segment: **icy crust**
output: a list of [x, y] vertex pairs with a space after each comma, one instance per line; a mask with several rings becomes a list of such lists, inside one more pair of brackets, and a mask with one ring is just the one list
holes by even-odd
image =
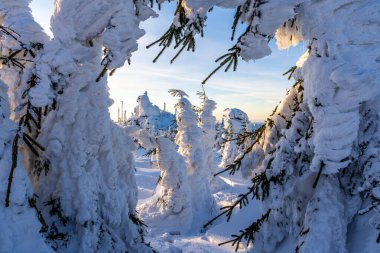
[[216, 212], [216, 208], [214, 200], [210, 190], [209, 175], [209, 169], [207, 164], [203, 141], [198, 137], [203, 135], [202, 130], [197, 125], [197, 116], [192, 109], [192, 105], [187, 98], [181, 98], [176, 105], [177, 109], [176, 119], [177, 117], [178, 130], [175, 141], [179, 148], [178, 152], [185, 158], [187, 170], [188, 179], [191, 193], [193, 213], [192, 229], [199, 230]]
[[43, 236], [39, 232], [41, 228], [41, 224], [38, 220], [35, 211], [29, 205], [28, 201], [33, 195], [29, 178], [22, 162], [21, 154], [19, 154], [18, 164], [15, 169], [10, 197], [10, 207], [5, 207], [5, 203], [8, 181], [12, 160], [12, 144], [17, 125], [13, 122], [9, 120], [10, 112], [7, 97], [7, 87], [0, 80], [0, 168], [0, 180], [1, 184], [0, 191], [0, 218], [2, 221], [0, 224], [0, 252], [9, 253], [21, 253], [29, 251], [32, 247], [37, 252], [45, 253], [54, 251], [44, 242]]
[[193, 215], [192, 211], [191, 194], [188, 182], [185, 160], [180, 154], [178, 154], [176, 145], [170, 140], [164, 137], [159, 137], [156, 139], [157, 151], [157, 164], [160, 171], [160, 176], [154, 195], [143, 204], [139, 209], [146, 221], [154, 224], [164, 222], [165, 224], [165, 231], [172, 233], [185, 233], [190, 231], [192, 225]]
[[247, 114], [239, 109], [233, 108], [226, 108], [223, 113], [223, 118], [224, 126], [222, 138], [225, 142], [220, 151], [222, 155], [222, 160], [219, 166], [223, 168], [228, 165], [233, 163], [236, 157], [244, 150], [244, 146], [238, 145], [238, 137], [245, 134], [245, 133], [250, 132], [250, 123]]

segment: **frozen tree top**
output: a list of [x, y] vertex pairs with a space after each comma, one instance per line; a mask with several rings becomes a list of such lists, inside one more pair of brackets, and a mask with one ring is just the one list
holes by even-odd
[[138, 104], [135, 108], [134, 111], [137, 117], [144, 117], [157, 116], [160, 114], [160, 110], [157, 106], [153, 105], [149, 99], [148, 94], [147, 92], [144, 92], [144, 94], [140, 96], [139, 96], [137, 100]]
[[233, 119], [242, 120], [248, 121], [248, 117], [246, 113], [239, 109], [235, 108], [226, 108], [223, 113], [223, 118], [227, 120], [229, 119]]

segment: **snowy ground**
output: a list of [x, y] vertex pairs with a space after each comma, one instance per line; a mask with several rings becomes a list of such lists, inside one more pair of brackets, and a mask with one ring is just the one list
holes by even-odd
[[[231, 239], [231, 233], [239, 233], [239, 228], [244, 227], [259, 216], [257, 203], [241, 210], [237, 210], [228, 224], [224, 217], [208, 228], [204, 233], [180, 234], [172, 234], [165, 232], [165, 224], [151, 224], [149, 221], [149, 214], [144, 213], [140, 213], [148, 226], [146, 238], [159, 253], [175, 253], [179, 252], [188, 253], [198, 252], [203, 253], [216, 253], [235, 252], [235, 248], [230, 245], [219, 246], [217, 244]], [[137, 210], [149, 197], [153, 195], [156, 184], [160, 173], [156, 166], [150, 162], [149, 158], [137, 155], [136, 160], [136, 176], [138, 188], [139, 202]], [[226, 175], [221, 177], [226, 183], [224, 189], [214, 194], [215, 199], [220, 207], [228, 205], [240, 194], [246, 191], [250, 181], [241, 178], [240, 173], [233, 176]], [[238, 252], [246, 252], [245, 245], [240, 245]]]

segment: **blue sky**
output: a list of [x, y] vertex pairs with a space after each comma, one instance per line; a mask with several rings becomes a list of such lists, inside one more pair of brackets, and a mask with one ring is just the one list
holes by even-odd
[[[173, 18], [174, 4], [164, 4], [162, 9], [159, 13], [160, 17], [143, 22], [142, 28], [146, 31], [146, 35], [139, 40], [139, 50], [133, 54], [132, 65], [128, 65], [118, 70], [109, 80], [110, 94], [115, 103], [110, 109], [112, 119], [117, 119], [117, 109], [120, 105], [120, 101], [124, 101], [128, 116], [136, 104], [136, 98], [146, 90], [152, 102], [162, 108], [165, 101], [170, 112], [174, 110], [175, 99], [168, 94], [168, 89], [182, 89], [189, 95], [191, 101], [196, 105], [200, 104], [196, 92], [201, 90], [201, 81], [217, 66], [214, 60], [225, 53], [235, 43], [230, 40], [234, 10], [227, 10], [216, 8], [210, 15], [208, 20], [204, 38], [198, 38], [195, 53], [185, 52], [178, 58], [174, 64], [170, 64], [170, 60], [176, 53], [172, 50], [167, 50], [157, 63], [151, 63], [160, 49], [156, 46], [148, 50], [146, 46], [157, 39], [167, 30]], [[240, 60], [237, 72], [226, 73], [220, 70], [205, 86], [206, 92], [209, 98], [214, 100], [218, 103], [216, 115], [220, 119], [224, 108], [239, 108], [246, 112], [252, 121], [264, 121], [285, 94], [287, 89], [293, 84], [281, 75], [294, 65], [299, 56], [303, 54], [305, 47], [304, 43], [297, 47], [282, 51], [277, 50], [273, 42], [271, 46], [273, 54], [261, 60], [247, 63]], [[33, 0], [31, 5], [33, 13], [36, 19], [49, 34], [49, 23], [53, 8], [53, 0]]]

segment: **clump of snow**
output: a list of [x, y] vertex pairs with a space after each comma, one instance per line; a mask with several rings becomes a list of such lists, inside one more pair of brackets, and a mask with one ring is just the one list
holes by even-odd
[[303, 41], [302, 33], [301, 32], [301, 28], [299, 27], [298, 20], [296, 18], [286, 21], [283, 26], [278, 29], [277, 30], [275, 34], [276, 41], [278, 49], [282, 50], [287, 48], [291, 46], [297, 46], [300, 41]]
[[272, 52], [268, 44], [267, 38], [259, 34], [256, 34], [252, 32], [251, 32], [249, 33], [248, 33], [242, 37], [237, 45], [240, 49], [240, 54], [242, 58], [243, 59], [249, 61], [247, 60], [256, 59], [260, 59], [271, 54]]

